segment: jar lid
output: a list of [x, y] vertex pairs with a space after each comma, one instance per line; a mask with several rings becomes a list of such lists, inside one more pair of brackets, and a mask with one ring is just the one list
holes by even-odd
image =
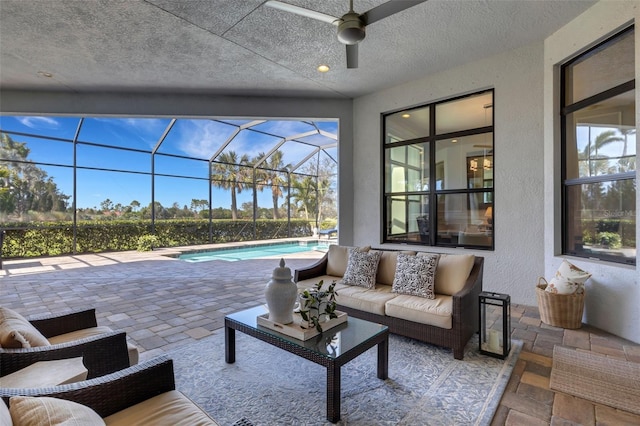
[[290, 280], [292, 276], [291, 275], [291, 269], [285, 266], [285, 262], [283, 258], [281, 258], [280, 262], [279, 267], [275, 268], [272, 275], [273, 279], [282, 280]]

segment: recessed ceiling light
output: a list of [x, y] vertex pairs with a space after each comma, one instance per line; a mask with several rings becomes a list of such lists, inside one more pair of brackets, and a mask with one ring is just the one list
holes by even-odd
[[411, 115], [407, 113], [405, 113], [400, 117], [405, 118], [410, 118]]
[[320, 72], [324, 73], [329, 71], [330, 69], [331, 68], [327, 65], [323, 65], [325, 64], [318, 66], [317, 70]]
[[457, 139], [454, 139], [450, 142], [455, 143], [459, 142], [458, 141]]
[[39, 71], [36, 73], [40, 76], [49, 78], [53, 77], [53, 74], [49, 72], [43, 71]]

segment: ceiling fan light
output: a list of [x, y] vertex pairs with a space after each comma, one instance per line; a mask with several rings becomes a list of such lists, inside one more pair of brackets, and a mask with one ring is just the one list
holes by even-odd
[[359, 15], [355, 13], [348, 13], [342, 17], [342, 21], [338, 27], [338, 39], [341, 43], [349, 45], [356, 44], [365, 38], [365, 26], [361, 20]]

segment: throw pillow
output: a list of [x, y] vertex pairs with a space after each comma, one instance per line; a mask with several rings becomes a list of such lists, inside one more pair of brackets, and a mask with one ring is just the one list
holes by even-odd
[[584, 290], [578, 291], [582, 285], [568, 280], [562, 277], [553, 277], [549, 282], [545, 290], [545, 291], [556, 294], [562, 294], [564, 295], [578, 293], [582, 293]]
[[345, 273], [342, 280], [339, 282], [342, 284], [363, 287], [370, 289], [375, 287], [375, 282], [378, 264], [382, 253], [378, 251], [364, 252], [358, 251], [357, 247], [349, 250], [349, 257]]
[[564, 259], [555, 274], [545, 289], [548, 292], [558, 294], [580, 294], [584, 292], [584, 284], [591, 276], [591, 274], [577, 267]]
[[28, 321], [23, 316], [8, 308], [0, 307], [0, 347], [11, 348], [25, 348], [41, 346], [49, 346], [50, 344], [46, 338]]
[[82, 426], [105, 425], [103, 419], [94, 411], [90, 408], [72, 401], [48, 397], [33, 397], [17, 396], [10, 399], [10, 411], [14, 426], [30, 426], [49, 425], [53, 426], [57, 425]]
[[337, 276], [343, 276], [345, 273], [348, 261], [350, 249], [355, 249], [362, 252], [368, 252], [371, 246], [358, 247], [354, 247], [335, 245], [329, 245], [328, 256], [326, 271], [326, 275]]
[[402, 294], [418, 296], [430, 299], [435, 299], [435, 294], [434, 292], [436, 271], [440, 256], [438, 254], [434, 254], [419, 256], [412, 256], [403, 254], [399, 254], [397, 258], [397, 263], [394, 281], [392, 287], [392, 292]]
[[416, 255], [416, 251], [399, 251], [401, 252], [383, 250], [381, 256], [378, 266], [378, 269], [376, 278], [376, 282], [382, 284], [388, 285], [392, 285], [394, 279], [397, 262], [397, 257], [400, 253], [410, 255]]

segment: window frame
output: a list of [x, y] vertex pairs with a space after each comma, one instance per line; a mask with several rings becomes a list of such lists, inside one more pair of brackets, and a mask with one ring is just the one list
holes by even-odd
[[636, 171], [572, 178], [567, 178], [567, 152], [568, 146], [567, 129], [567, 118], [570, 114], [596, 104], [610, 99], [635, 89], [635, 78], [567, 105], [567, 80], [566, 69], [578, 61], [586, 59], [596, 54], [608, 45], [623, 37], [628, 33], [635, 30], [635, 25], [630, 25], [590, 48], [561, 64], [559, 68], [560, 76], [560, 84], [559, 103], [560, 107], [561, 169], [560, 191], [561, 195], [561, 254], [584, 258], [590, 258], [613, 263], [629, 265], [636, 265], [636, 257], [628, 258], [605, 253], [585, 252], [574, 249], [570, 251], [568, 238], [570, 224], [569, 203], [568, 193], [570, 189], [581, 185], [599, 183], [630, 180], [636, 181]]
[[[495, 160], [495, 88], [490, 88], [437, 101], [381, 113], [381, 150], [380, 154], [381, 162], [381, 214], [380, 239], [381, 243], [422, 246], [470, 248], [491, 251], [495, 250]], [[462, 138], [467, 136], [484, 135], [491, 134], [492, 157], [493, 169], [492, 186], [488, 188], [470, 188], [467, 183], [464, 188], [444, 189], [437, 189], [437, 171], [438, 163], [436, 159], [437, 142], [441, 140]], [[458, 242], [448, 242], [441, 240], [438, 236], [438, 197], [449, 195], [465, 195], [468, 203], [468, 197], [474, 194], [485, 194], [483, 198], [491, 200], [492, 214], [491, 221], [490, 245], [462, 244]], [[417, 145], [426, 144], [429, 149], [428, 177], [429, 183], [427, 191], [410, 191], [405, 186], [404, 191], [387, 191], [387, 151], [396, 147]], [[390, 207], [387, 203], [395, 196], [412, 197], [419, 196], [428, 198], [429, 230], [428, 241], [409, 239], [390, 239], [391, 234], [387, 228], [389, 217], [388, 211]], [[437, 115], [436, 110], [438, 105], [473, 97], [485, 94], [491, 94], [491, 125], [461, 130], [445, 133], [436, 134], [437, 122]], [[429, 135], [418, 137], [414, 139], [406, 139], [396, 142], [388, 141], [386, 118], [402, 111], [410, 111], [429, 107]], [[409, 218], [407, 201], [405, 218]]]

